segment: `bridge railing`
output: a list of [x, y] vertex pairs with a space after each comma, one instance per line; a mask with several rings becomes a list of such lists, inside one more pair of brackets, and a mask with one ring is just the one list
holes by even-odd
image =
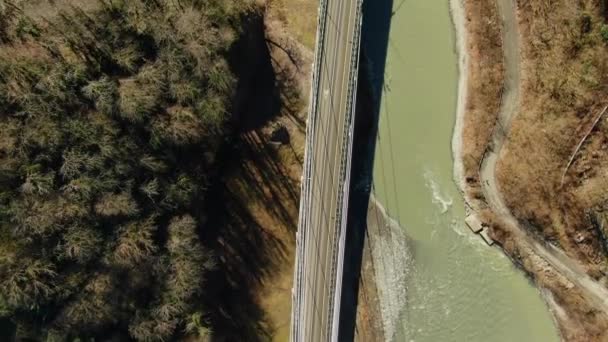
[[356, 103], [359, 66], [360, 46], [362, 22], [362, 6], [363, 0], [357, 0], [354, 35], [352, 45], [348, 89], [347, 96], [348, 100], [346, 110], [348, 114], [344, 126], [344, 132], [349, 132], [344, 137], [343, 148], [341, 152], [341, 161], [338, 200], [342, 205], [337, 207], [336, 218], [339, 220], [335, 226], [340, 228], [335, 231], [335, 241], [338, 241], [338, 249], [334, 257], [332, 265], [336, 269], [332, 269], [332, 274], [335, 278], [331, 281], [336, 285], [332, 294], [334, 302], [332, 307], [333, 321], [331, 332], [332, 341], [338, 341], [340, 311], [341, 307], [342, 284], [345, 246], [348, 218], [347, 220], [349, 199], [352, 153], [354, 134]]
[[294, 276], [294, 284], [293, 288], [298, 292], [292, 294], [291, 335], [291, 341], [297, 341], [296, 335], [300, 330], [299, 325], [301, 321], [300, 317], [302, 300], [305, 292], [305, 286], [302, 277], [304, 266], [299, 260], [306, 260], [303, 256], [306, 246], [306, 239], [308, 232], [308, 219], [307, 210], [310, 205], [311, 195], [309, 191], [310, 187], [311, 171], [312, 164], [310, 158], [312, 151], [312, 142], [314, 138], [318, 108], [318, 100], [319, 90], [321, 61], [323, 57], [327, 10], [328, 0], [320, 0], [318, 12], [317, 32], [315, 54], [312, 71], [311, 93], [311, 100], [306, 127], [306, 136], [304, 162], [303, 174], [301, 188], [301, 196], [299, 214], [298, 230], [296, 236], [296, 250]]
[[[341, 150], [338, 198], [338, 205], [336, 210], [333, 241], [338, 241], [338, 248], [332, 248], [332, 267], [330, 276], [330, 286], [334, 283], [334, 288], [330, 290], [332, 303], [327, 313], [327, 327], [326, 336], [331, 336], [333, 341], [337, 341], [339, 328], [340, 304], [341, 300], [345, 242], [347, 222], [348, 202], [354, 128], [357, 81], [359, 69], [359, 57], [362, 17], [362, 0], [357, 0], [355, 22], [356, 26], [355, 34], [351, 43], [351, 56], [346, 109], [347, 113], [343, 132], [348, 132], [344, 137]], [[306, 139], [303, 174], [301, 188], [302, 192], [299, 211], [298, 231], [296, 235], [296, 250], [294, 276], [294, 285], [295, 293], [292, 293], [291, 341], [299, 341], [297, 336], [301, 331], [300, 327], [302, 308], [306, 287], [303, 271], [307, 266], [300, 261], [305, 261], [306, 242], [309, 231], [309, 218], [307, 214], [312, 199], [310, 191], [311, 173], [312, 164], [310, 158], [316, 133], [315, 129], [318, 116], [318, 102], [320, 79], [320, 73], [325, 45], [325, 33], [327, 22], [327, 12], [328, 0], [320, 0], [318, 15], [318, 24], [316, 44], [312, 75], [311, 90], [311, 99], [306, 130]]]

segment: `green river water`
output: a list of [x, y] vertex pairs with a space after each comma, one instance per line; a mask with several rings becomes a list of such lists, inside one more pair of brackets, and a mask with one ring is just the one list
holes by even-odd
[[[395, 340], [440, 342], [451, 341], [558, 341], [557, 333], [546, 306], [539, 293], [499, 250], [487, 246], [465, 227], [463, 201], [453, 181], [451, 140], [456, 108], [457, 82], [457, 62], [454, 33], [447, 0], [404, 0], [391, 22], [379, 132], [380, 140], [376, 147], [374, 178], [377, 198], [387, 207], [391, 216], [397, 219], [411, 240], [409, 245], [412, 261], [406, 284], [407, 303], [403, 305]], [[402, 1], [396, 0], [393, 8], [397, 9]]]

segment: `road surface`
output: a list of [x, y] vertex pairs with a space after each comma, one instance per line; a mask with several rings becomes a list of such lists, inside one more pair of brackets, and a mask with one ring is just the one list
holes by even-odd
[[316, 52], [311, 97], [311, 104], [307, 127], [306, 153], [303, 177], [294, 289], [294, 297], [292, 317], [292, 341], [328, 341], [337, 339], [341, 288], [344, 240], [350, 173], [350, 160], [358, 64], [361, 15], [361, 0], [322, 0], [320, 5]]

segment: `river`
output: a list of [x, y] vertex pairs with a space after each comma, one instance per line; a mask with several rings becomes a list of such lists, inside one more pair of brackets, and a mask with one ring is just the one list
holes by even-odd
[[375, 195], [392, 216], [399, 221], [410, 241], [408, 245], [411, 263], [405, 286], [407, 294], [406, 303], [401, 303], [401, 317], [394, 340], [439, 342], [456, 341], [558, 341], [557, 332], [539, 292], [511, 263], [498, 249], [489, 247], [478, 237], [472, 234], [464, 224], [464, 204], [453, 180], [453, 164], [450, 144], [455, 117], [457, 88], [457, 58], [454, 47], [454, 33], [447, 0], [395, 0], [388, 42], [379, 128], [379, 140], [377, 144], [374, 171]]

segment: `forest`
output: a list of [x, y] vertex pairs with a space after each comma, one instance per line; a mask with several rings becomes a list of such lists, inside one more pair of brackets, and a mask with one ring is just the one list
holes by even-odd
[[205, 338], [211, 331], [203, 301], [206, 276], [216, 265], [216, 255], [205, 248], [204, 235], [211, 199], [209, 191], [217, 177], [219, 153], [231, 134], [231, 121], [238, 80], [230, 61], [230, 51], [243, 30], [244, 18], [257, 9], [248, 1], [196, 0], [91, 0], [85, 10], [75, 1], [52, 14], [35, 19], [18, 1], [0, 1], [0, 328], [33, 341], [112, 340], [167, 341], [188, 335]]

